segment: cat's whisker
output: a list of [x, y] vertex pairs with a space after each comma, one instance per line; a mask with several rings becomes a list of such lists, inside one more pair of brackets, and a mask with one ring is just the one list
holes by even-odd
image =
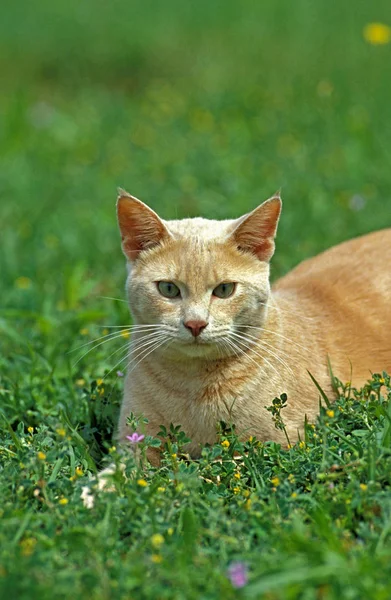
[[[129, 347], [127, 347], [126, 350], [125, 354], [123, 354], [121, 358], [111, 370], [104, 376], [103, 380], [104, 380], [117, 368], [121, 365], [124, 360], [128, 357], [129, 353]], [[123, 347], [122, 348], [123, 350]]]
[[[75, 366], [86, 356], [93, 350], [106, 343], [115, 339], [119, 339], [119, 338], [123, 337], [123, 332], [120, 333], [116, 332], [116, 334], [107, 339], [104, 340], [98, 344], [97, 344], [91, 348], [80, 357], [73, 365], [73, 367]], [[105, 336], [103, 337], [107, 337], [109, 336]]]
[[[273, 357], [285, 368], [293, 375], [294, 375], [293, 371], [289, 365], [281, 358], [275, 353], [267, 347], [261, 339], [251, 338], [232, 332], [232, 334], [235, 338], [244, 340], [246, 342], [263, 350], [271, 356]], [[257, 353], [259, 357], [262, 355]], [[257, 340], [258, 344], [255, 344]]]
[[224, 351], [226, 352], [228, 347], [228, 351], [229, 351], [229, 347], [225, 344], [225, 340], [224, 339], [220, 339], [216, 341], [216, 344], [219, 351], [219, 354], [222, 360], [224, 357]]
[[[123, 355], [123, 359], [129, 352], [129, 346], [130, 345], [127, 344], [123, 345], [112, 353], [111, 353], [107, 359], [108, 360], [113, 356], [119, 352], [122, 351], [123, 353], [124, 349], [126, 349], [126, 353]], [[109, 371], [103, 378], [103, 380], [105, 380], [109, 374], [113, 371], [115, 367]]]
[[[125, 336], [128, 337], [127, 334], [133, 333], [132, 326], [128, 327], [121, 327], [121, 331], [116, 331], [94, 339], [79, 346], [69, 351], [71, 353], [81, 349], [82, 348], [95, 343], [96, 342], [102, 340], [110, 341], [110, 340]], [[152, 331], [150, 330], [152, 329], [142, 326], [141, 325], [139, 330], [138, 328], [135, 332], [139, 333]], [[152, 326], [157, 330], [161, 331], [161, 325]], [[98, 344], [93, 348], [91, 350], [97, 347], [102, 344]]]
[[[277, 350], [277, 348], [273, 345], [268, 342], [267, 342], [262, 338], [261, 337], [252, 335], [246, 331], [245, 333], [246, 337], [247, 337], [254, 341], [271, 348], [273, 350]], [[291, 356], [287, 352], [280, 350], [278, 350], [280, 354], [282, 354], [288, 357]], [[247, 326], [243, 326], [243, 328], [247, 328]], [[240, 331], [240, 335], [244, 335], [241, 333]], [[234, 332], [237, 333], [239, 332]]]
[[263, 327], [255, 326], [245, 325], [246, 328], [255, 329], [256, 329], [263, 332], [273, 334], [283, 339], [289, 343], [296, 346], [301, 349], [307, 352], [307, 348], [290, 339], [283, 335], [272, 330], [266, 329]]
[[246, 354], [247, 358], [250, 360], [258, 367], [260, 366], [253, 358], [246, 353], [244, 349], [239, 346], [231, 339], [226, 338], [226, 341], [229, 346], [235, 353], [235, 354], [238, 358], [240, 360], [243, 355]]
[[[146, 345], [153, 342], [162, 335], [158, 332], [153, 332], [147, 335], [149, 336], [145, 336], [140, 340], [137, 340], [133, 346], [132, 350], [139, 350], [141, 346]], [[110, 354], [107, 360], [109, 360], [113, 356], [119, 352], [124, 350], [124, 344], [122, 346]], [[127, 351], [125, 356], [131, 351], [127, 342], [126, 342], [125, 346]], [[105, 375], [104, 380], [107, 376], [107, 375], [111, 373], [113, 369], [112, 369]], [[149, 337], [147, 341], [145, 337]]]
[[[128, 374], [129, 374], [148, 356], [155, 350], [164, 345], [167, 341], [171, 343], [172, 339], [167, 340], [167, 338], [165, 338], [165, 339], [158, 342], [150, 349], [149, 347], [144, 349], [141, 354], [145, 354], [141, 357], [142, 358], [136, 357], [140, 359], [134, 364], [132, 368], [129, 372]], [[132, 363], [129, 361], [128, 366]]]
[[156, 324], [136, 324], [120, 326], [106, 325], [105, 325], [98, 326], [105, 329], [113, 328], [122, 329], [127, 329], [134, 330], [140, 328], [157, 328], [168, 327], [162, 323], [158, 323]]
[[132, 355], [139, 351], [140, 350], [145, 346], [147, 346], [156, 341], [165, 338], [166, 340], [167, 336], [163, 333], [155, 333], [155, 334], [148, 336], [146, 336], [138, 341], [130, 347], [130, 352]]
[[[253, 347], [240, 340], [235, 340], [236, 345], [242, 345], [246, 349], [253, 352], [255, 354], [267, 364], [276, 373], [279, 378], [281, 378], [280, 374], [273, 364], [264, 356], [255, 351]], [[247, 357], [251, 359], [259, 368], [260, 365], [252, 357], [247, 354]], [[232, 339], [231, 342], [233, 343]]]
[[98, 296], [98, 298], [111, 300], [116, 301], [122, 302], [126, 304], [128, 304], [128, 301], [123, 299], [119, 298], [104, 296]]
[[240, 358], [240, 354], [238, 354], [237, 349], [233, 346], [230, 344], [230, 340], [227, 338], [222, 338], [222, 340], [225, 344], [225, 347], [229, 349], [227, 350], [230, 352], [233, 350], [234, 353], [237, 358]]
[[123, 336], [124, 332], [126, 333], [126, 330], [124, 330], [120, 332], [117, 332], [119, 331], [109, 333], [94, 339], [79, 346], [69, 351], [68, 353], [71, 353], [81, 349], [82, 348], [95, 343], [96, 342], [105, 339], [108, 341], [108, 338], [113, 338], [116, 336]]
[[[127, 359], [128, 356], [132, 356], [132, 349], [127, 345], [125, 353], [112, 369], [105, 375], [103, 379], [107, 379], [105, 378], [116, 369], [123, 361]], [[154, 337], [153, 339], [150, 339], [143, 345], [148, 346], [142, 350], [140, 354], [141, 354], [157, 341]], [[138, 352], [142, 348], [138, 348], [137, 347], [136, 352]], [[120, 348], [123, 350], [123, 347]], [[127, 365], [128, 366], [129, 362]]]

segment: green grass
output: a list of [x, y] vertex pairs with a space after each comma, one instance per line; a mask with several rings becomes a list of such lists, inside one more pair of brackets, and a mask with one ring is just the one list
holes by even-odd
[[[207, 449], [200, 461], [185, 461], [173, 438], [161, 470], [147, 469], [126, 480], [118, 473], [115, 494], [101, 493], [90, 511], [82, 505], [80, 489], [105, 462], [119, 458], [111, 442], [124, 381], [116, 374], [120, 343], [100, 346], [75, 364], [82, 353], [69, 351], [102, 335], [103, 326], [129, 323], [124, 296], [124, 265], [115, 218], [115, 189], [120, 185], [148, 203], [165, 218], [201, 215], [214, 218], [240, 216], [282, 187], [284, 207], [271, 274], [276, 278], [304, 258], [352, 236], [389, 225], [391, 181], [389, 103], [391, 88], [391, 45], [373, 46], [364, 41], [362, 29], [370, 21], [388, 22], [389, 2], [330, 3], [326, 1], [200, 2], [193, 5], [173, 0], [161, 4], [118, 1], [110, 3], [19, 0], [4, 7], [0, 27], [0, 147], [1, 159], [0, 180], [0, 596], [22, 599], [85, 598], [249, 598], [321, 600], [391, 597], [390, 392], [376, 379], [357, 395], [343, 386], [332, 417], [323, 410], [315, 430], [307, 426], [307, 439], [287, 452], [272, 444], [240, 443], [228, 429], [220, 435], [231, 444]], [[226, 572], [233, 560], [246, 562], [250, 580], [242, 590], [233, 589]], [[158, 532], [165, 537], [160, 549], [152, 544]], [[147, 480], [146, 488], [137, 484], [138, 477]], [[244, 456], [234, 460], [235, 448]]]

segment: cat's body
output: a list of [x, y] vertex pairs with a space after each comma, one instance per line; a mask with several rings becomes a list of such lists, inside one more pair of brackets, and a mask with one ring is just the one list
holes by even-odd
[[119, 425], [119, 438], [122, 442], [130, 432], [126, 422], [130, 412], [149, 418], [147, 432], [155, 436], [161, 425], [180, 424], [192, 441], [188, 449], [192, 456], [199, 456], [201, 444], [215, 442], [217, 421], [234, 423], [239, 434], [246, 438], [252, 435], [259, 439], [285, 442], [282, 432], [276, 430], [266, 406], [284, 391], [288, 396], [288, 404], [282, 415], [292, 441], [303, 427], [305, 415], [313, 422], [319, 409], [319, 393], [308, 373], [308, 369], [332, 398], [328, 358], [337, 377], [344, 381], [352, 379], [353, 385], [362, 385], [373, 371], [391, 370], [391, 228], [347, 242], [303, 263], [276, 283], [271, 292], [269, 284], [269, 262], [274, 250], [274, 239], [281, 207], [280, 199], [276, 196], [248, 215], [235, 221], [212, 221], [201, 219], [165, 222], [139, 201], [123, 194], [119, 199], [118, 213], [124, 251], [130, 263], [128, 290], [130, 305], [136, 325], [131, 342], [131, 355]]

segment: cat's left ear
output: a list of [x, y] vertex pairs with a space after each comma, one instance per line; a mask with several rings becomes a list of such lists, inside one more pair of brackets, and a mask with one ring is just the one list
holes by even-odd
[[274, 253], [275, 247], [274, 239], [276, 234], [277, 228], [282, 206], [280, 195], [277, 193], [250, 213], [237, 220], [235, 228], [231, 235], [231, 238], [239, 249], [250, 252], [256, 256], [261, 261], [269, 262]]

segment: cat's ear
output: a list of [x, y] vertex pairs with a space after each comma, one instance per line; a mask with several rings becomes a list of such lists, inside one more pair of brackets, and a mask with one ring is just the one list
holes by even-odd
[[250, 213], [237, 220], [235, 227], [230, 237], [239, 249], [250, 252], [256, 256], [261, 261], [269, 262], [274, 253], [275, 245], [274, 240], [276, 233], [282, 206], [280, 195], [277, 193]]
[[151, 248], [159, 244], [170, 235], [162, 221], [156, 213], [141, 201], [121, 189], [118, 190], [117, 211], [117, 215], [122, 241], [122, 248], [125, 255], [130, 261], [136, 260], [141, 251]]

